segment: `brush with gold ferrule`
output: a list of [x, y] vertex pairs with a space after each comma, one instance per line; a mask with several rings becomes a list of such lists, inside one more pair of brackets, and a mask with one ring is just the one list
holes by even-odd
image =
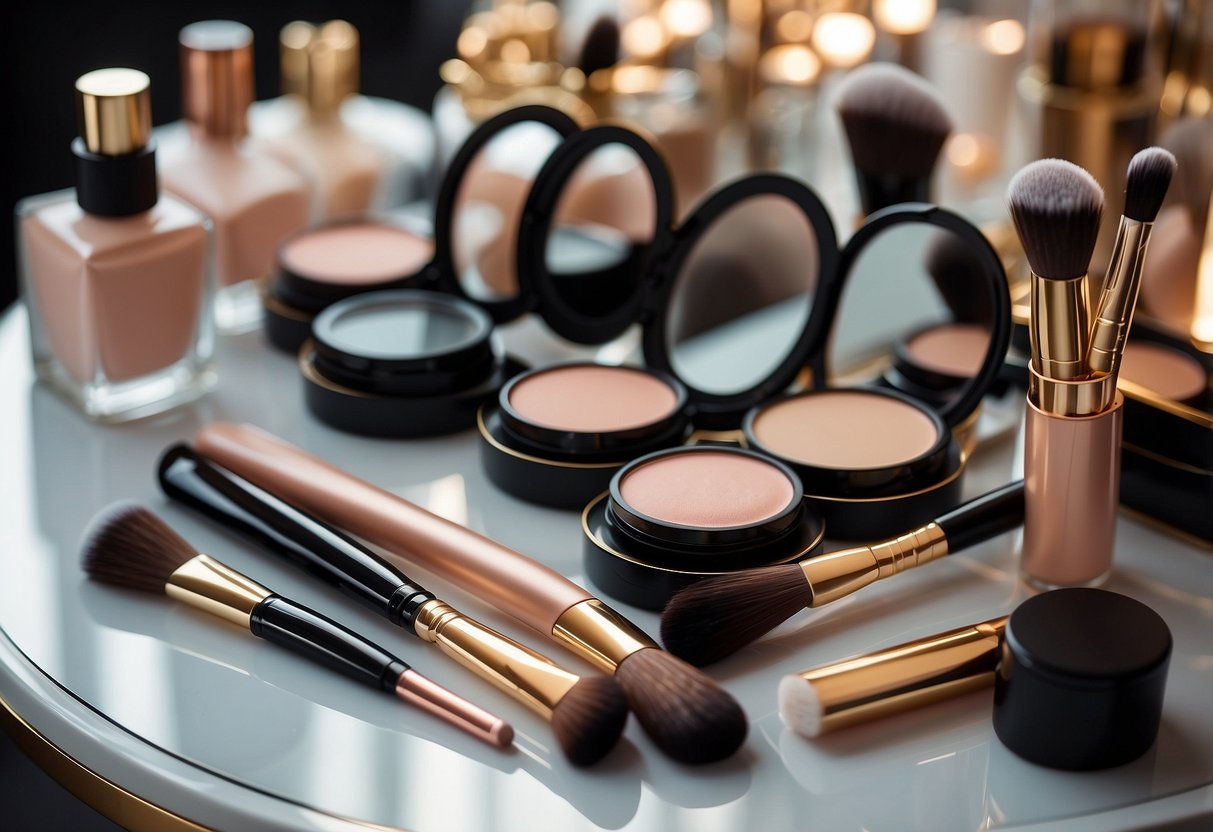
[[1058, 381], [1083, 380], [1089, 376], [1087, 362], [1089, 331], [1088, 268], [1097, 240], [1104, 204], [1103, 191], [1093, 177], [1083, 169], [1065, 160], [1045, 159], [1026, 165], [1009, 183], [1008, 198], [1011, 215], [1031, 269], [1030, 330], [1032, 366], [1041, 377]]
[[1175, 156], [1160, 147], [1150, 147], [1138, 152], [1131, 160], [1127, 171], [1125, 208], [1120, 221], [1109, 267], [1093, 324], [1087, 360], [1089, 373], [1117, 375], [1125, 347], [1141, 283], [1142, 270], [1153, 226], [1167, 192], [1176, 167]]
[[623, 731], [628, 711], [625, 697], [613, 677], [601, 675], [580, 676], [448, 606], [395, 567], [349, 537], [179, 444], [166, 450], [158, 467], [161, 488], [169, 497], [257, 541], [263, 547], [365, 605], [422, 640], [436, 645], [443, 653], [550, 722], [564, 754], [576, 765], [591, 765], [613, 749]]
[[1019, 525], [1024, 517], [1024, 481], [1016, 481], [970, 501], [903, 535], [873, 544], [836, 551], [794, 563], [745, 570], [700, 581], [675, 594], [662, 613], [661, 639], [670, 652], [697, 666], [725, 659], [805, 608], [816, 608], [851, 594], [869, 584], [960, 551]]
[[86, 536], [81, 564], [89, 577], [105, 583], [151, 593], [162, 594], [247, 629], [255, 635], [373, 687], [381, 689], [497, 748], [511, 744], [514, 731], [509, 724], [421, 675], [396, 656], [315, 611], [279, 595], [214, 558], [198, 552], [159, 517], [141, 505], [126, 503], [115, 506], [95, 520]]
[[993, 685], [1001, 650], [1001, 639], [1008, 617], [1002, 617], [933, 635], [874, 652], [833, 662], [783, 677], [778, 688], [779, 711], [785, 724], [798, 735], [811, 739], [839, 729], [900, 713]]
[[195, 435], [198, 452], [273, 494], [437, 574], [515, 618], [599, 668], [614, 675], [645, 732], [669, 756], [684, 763], [703, 764], [729, 757], [743, 744], [749, 725], [738, 702], [711, 678], [663, 650], [645, 632], [560, 573], [501, 544], [433, 514], [252, 426], [211, 422]]

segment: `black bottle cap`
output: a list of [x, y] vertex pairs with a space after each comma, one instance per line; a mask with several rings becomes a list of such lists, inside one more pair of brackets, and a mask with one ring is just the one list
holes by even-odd
[[158, 186], [155, 159], [155, 144], [152, 140], [145, 146], [131, 153], [112, 156], [89, 151], [79, 136], [71, 143], [75, 163], [77, 200], [81, 208], [89, 214], [114, 217], [138, 214], [151, 209], [158, 202]]
[[1161, 617], [1149, 607], [1127, 596], [1099, 589], [1075, 588], [1051, 591], [1026, 600], [1011, 614], [1006, 628], [999, 671], [995, 679], [994, 729], [1000, 740], [1016, 754], [1032, 762], [1057, 769], [1090, 770], [1121, 765], [1139, 757], [1153, 744], [1158, 733], [1172, 642], [1170, 631]]

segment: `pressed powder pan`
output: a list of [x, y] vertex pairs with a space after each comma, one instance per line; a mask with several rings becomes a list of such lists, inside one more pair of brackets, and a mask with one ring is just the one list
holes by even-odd
[[702, 578], [745, 568], [774, 565], [806, 557], [820, 548], [825, 532], [819, 514], [805, 501], [799, 480], [788, 467], [757, 453], [729, 447], [683, 447], [664, 450], [634, 460], [614, 474], [608, 491], [591, 502], [582, 513], [586, 574], [614, 598], [639, 607], [660, 610], [675, 592]]

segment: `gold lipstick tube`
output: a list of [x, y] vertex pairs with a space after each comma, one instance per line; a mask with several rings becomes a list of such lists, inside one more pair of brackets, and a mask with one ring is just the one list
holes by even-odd
[[415, 620], [414, 629], [423, 640], [432, 643], [457, 662], [483, 678], [545, 719], [549, 719], [558, 703], [581, 678], [539, 654], [470, 619], [438, 600], [430, 600], [421, 607]]
[[1122, 215], [1109, 268], [1104, 284], [1093, 325], [1087, 363], [1091, 374], [1117, 374], [1141, 283], [1143, 265], [1153, 223], [1140, 222]]
[[[1123, 397], [1115, 391], [1114, 375], [1080, 382], [1059, 382], [1042, 378], [1030, 367], [1030, 387], [1026, 414], [1024, 467], [1025, 509], [1021, 571], [1026, 581], [1040, 588], [1099, 585], [1111, 569], [1119, 498], [1120, 446], [1123, 424]], [[1100, 411], [1099, 406], [1106, 397], [1112, 403]]]
[[1085, 274], [1072, 279], [1054, 280], [1032, 273], [1031, 278], [1030, 319], [1029, 333], [1035, 369], [1044, 377], [1060, 380], [1076, 380], [1086, 377], [1089, 324], [1087, 278]]
[[907, 711], [992, 685], [1000, 654], [1000, 643], [1007, 619], [1003, 616], [988, 621], [930, 636], [882, 650], [809, 669], [794, 675], [811, 684], [822, 710], [819, 734]]

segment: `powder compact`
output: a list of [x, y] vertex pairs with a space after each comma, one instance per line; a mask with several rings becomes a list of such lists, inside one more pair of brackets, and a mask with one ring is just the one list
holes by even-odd
[[[548, 320], [547, 285], [530, 281], [519, 251], [520, 230], [535, 178], [554, 149], [579, 129], [573, 118], [546, 106], [527, 106], [506, 111], [476, 128], [454, 156], [444, 177], [435, 206], [432, 239], [413, 221], [380, 217], [346, 218], [298, 233], [279, 247], [279, 270], [265, 294], [267, 337], [281, 348], [299, 351], [307, 403], [318, 418], [339, 429], [366, 435], [408, 437], [463, 430], [474, 424], [476, 407], [522, 366], [496, 352], [490, 338], [471, 321], [508, 322], [532, 311]], [[653, 226], [654, 203], [620, 198], [641, 168], [630, 171], [608, 156], [570, 182], [550, 254], [575, 289], [565, 295], [587, 315], [613, 305], [637, 273], [646, 249], [634, 229]], [[455, 348], [436, 334], [450, 334], [453, 314], [484, 340]], [[432, 292], [458, 303], [407, 301], [380, 292], [401, 289]], [[568, 329], [558, 310], [548, 324], [559, 332]], [[319, 317], [339, 301], [341, 314]]]
[[[544, 319], [562, 336], [584, 343], [604, 342], [639, 323], [644, 366], [602, 367], [585, 363], [529, 370], [509, 382], [481, 413], [482, 459], [490, 480], [513, 495], [545, 505], [578, 509], [606, 491], [616, 473], [632, 460], [660, 449], [702, 442], [727, 442], [757, 450], [796, 473], [832, 538], [870, 538], [907, 529], [957, 503], [965, 456], [960, 438], [976, 419], [976, 410], [1002, 364], [1010, 334], [1009, 299], [1002, 265], [981, 232], [961, 217], [931, 205], [903, 204], [873, 215], [841, 251], [826, 208], [806, 184], [775, 174], [751, 174], [712, 193], [676, 226], [666, 168], [646, 140], [619, 126], [597, 126], [570, 135], [549, 157], [529, 194], [519, 241], [520, 270], [545, 289]], [[646, 243], [639, 274], [620, 286], [615, 304], [587, 305], [578, 280], [562, 268], [558, 253], [566, 183], [576, 180], [582, 168], [607, 164], [647, 174], [629, 178], [635, 204], [655, 204], [647, 234], [633, 225], [627, 234]], [[930, 269], [931, 255], [941, 247], [967, 249], [968, 283], [983, 292], [989, 314], [978, 338], [959, 326]], [[917, 352], [964, 381], [933, 401], [906, 394], [888, 383], [898, 344], [923, 331], [936, 340]], [[879, 310], [898, 309], [895, 320]]]

